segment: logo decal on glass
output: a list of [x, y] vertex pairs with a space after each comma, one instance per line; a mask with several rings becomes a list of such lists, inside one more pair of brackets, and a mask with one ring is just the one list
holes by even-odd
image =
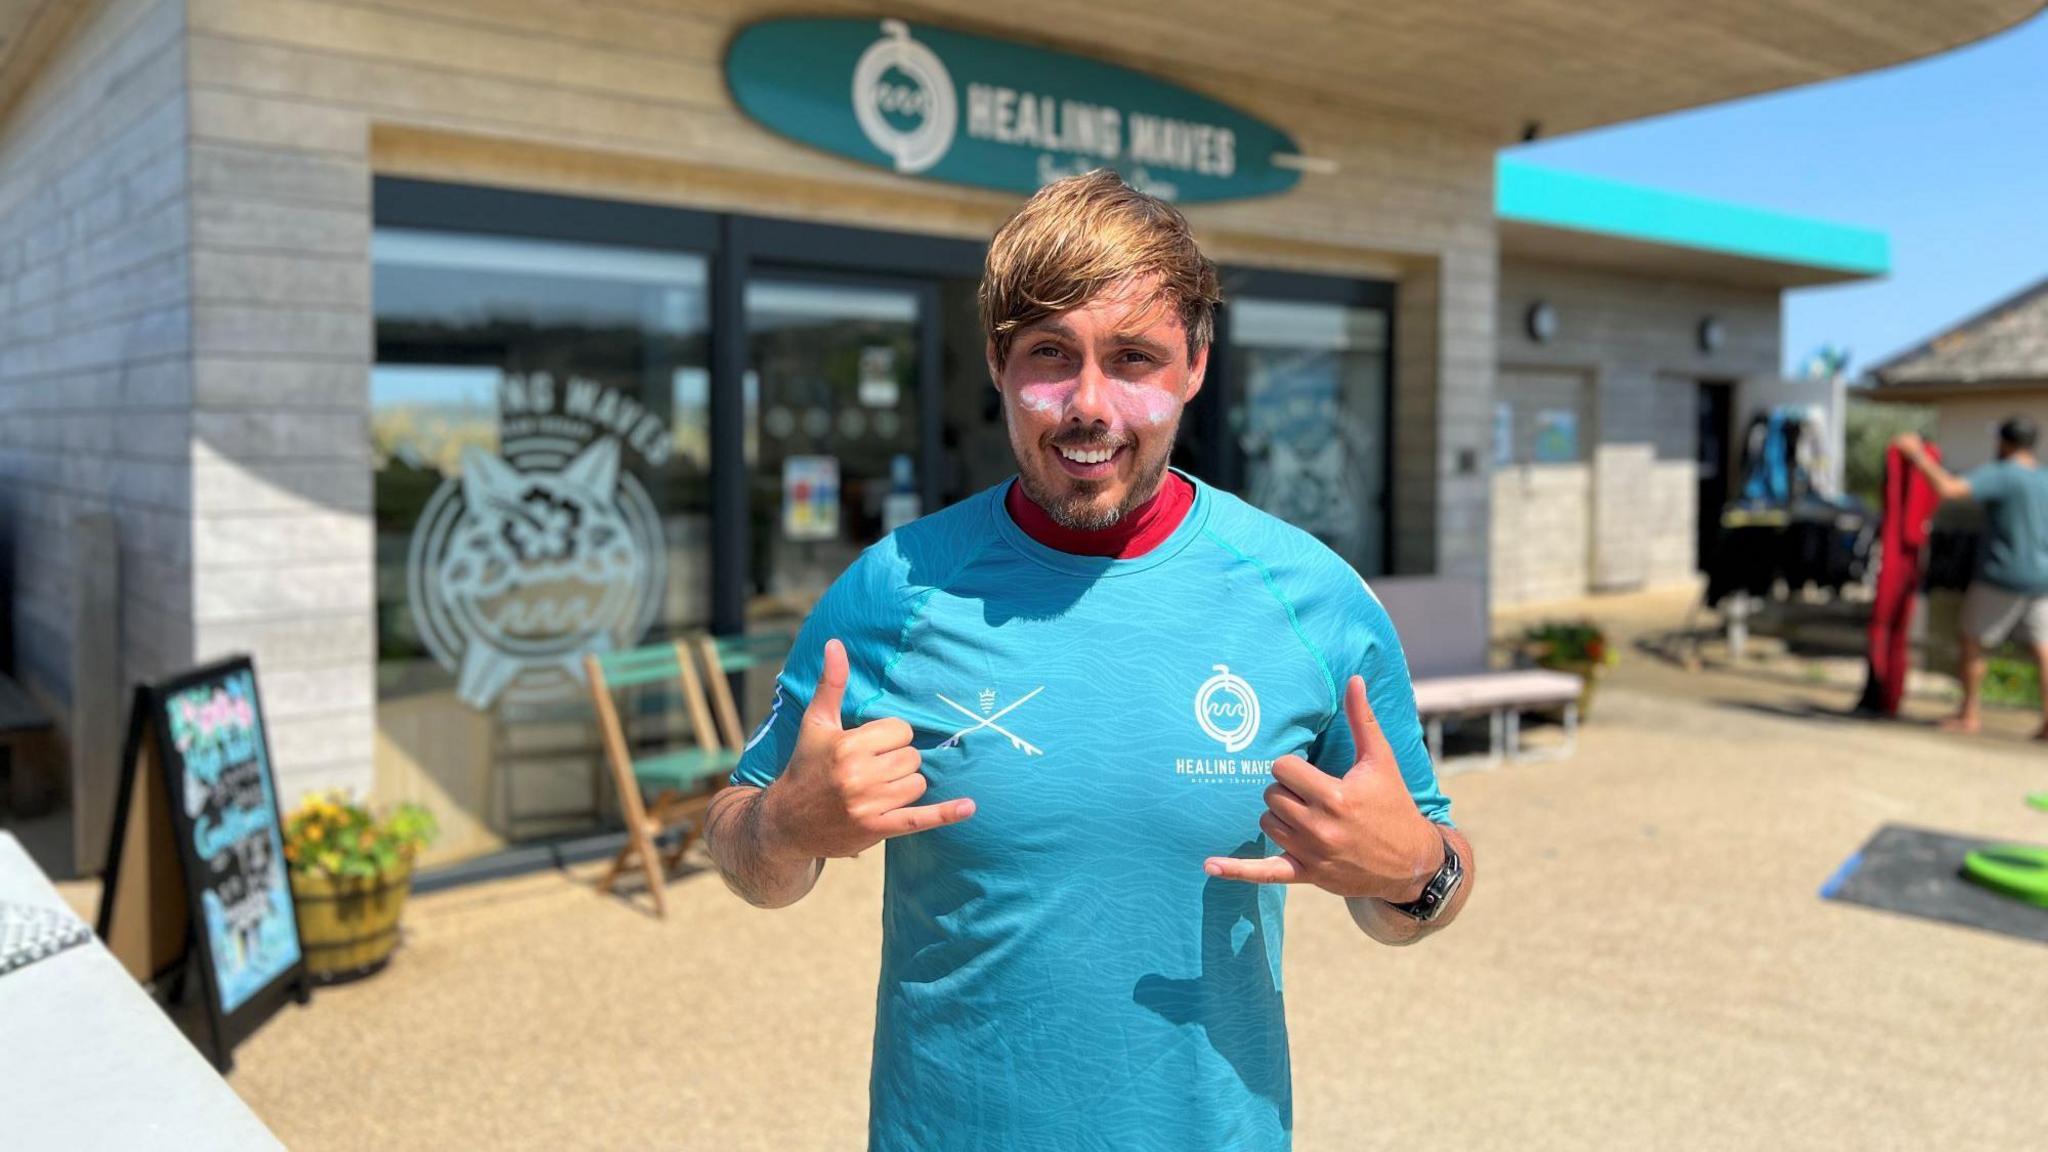
[[[461, 700], [482, 710], [502, 698], [520, 702], [557, 697], [581, 682], [583, 654], [631, 645], [654, 623], [666, 583], [666, 557], [660, 520], [644, 485], [621, 465], [620, 441], [593, 426], [559, 416], [534, 423], [536, 433], [507, 439], [497, 456], [473, 444], [462, 451], [460, 473], [445, 480], [425, 506], [411, 542], [407, 571], [411, 609], [419, 634], [436, 659], [456, 675]], [[581, 429], [599, 438], [586, 441], [562, 434]]]
[[1195, 697], [1194, 712], [1199, 725], [1208, 736], [1222, 744], [1226, 752], [1237, 753], [1248, 747], [1257, 735], [1260, 723], [1260, 711], [1257, 696], [1247, 681], [1231, 673], [1225, 664], [1213, 665], [1215, 674], [1202, 684]]

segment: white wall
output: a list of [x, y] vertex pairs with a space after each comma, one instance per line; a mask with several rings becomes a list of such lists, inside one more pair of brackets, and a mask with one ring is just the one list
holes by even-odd
[[2032, 419], [2038, 427], [2048, 428], [2048, 381], [2040, 389], [2023, 392], [1958, 397], [1934, 403], [1937, 418], [1934, 434], [1943, 454], [1945, 464], [1954, 471], [1966, 471], [1994, 459], [1998, 424], [2010, 416], [2022, 415]]

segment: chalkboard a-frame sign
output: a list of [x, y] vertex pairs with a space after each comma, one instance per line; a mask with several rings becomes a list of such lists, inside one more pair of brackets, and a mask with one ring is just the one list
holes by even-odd
[[222, 1073], [232, 1068], [232, 1050], [290, 999], [305, 1003], [310, 990], [283, 853], [283, 838], [264, 721], [252, 661], [243, 655], [136, 689], [123, 755], [121, 783], [97, 932], [134, 976], [148, 982], [171, 976], [172, 1000], [181, 997], [190, 967], [200, 971], [202, 1035], [197, 1038]]

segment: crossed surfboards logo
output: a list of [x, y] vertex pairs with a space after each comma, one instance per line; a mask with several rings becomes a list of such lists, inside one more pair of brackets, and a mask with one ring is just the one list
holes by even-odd
[[990, 730], [1009, 739], [1012, 747], [1030, 756], [1043, 755], [1043, 750], [996, 722], [1045, 690], [1043, 684], [996, 711], [994, 690], [984, 690], [978, 698], [983, 710], [979, 713], [941, 694], [936, 695], [939, 700], [975, 722], [955, 732], [937, 746], [941, 748], [959, 747], [966, 735], [984, 729]]

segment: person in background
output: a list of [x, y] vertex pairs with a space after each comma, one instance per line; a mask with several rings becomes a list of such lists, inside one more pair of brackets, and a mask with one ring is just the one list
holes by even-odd
[[1961, 667], [1964, 695], [1959, 713], [1942, 725], [1947, 730], [1972, 733], [1979, 728], [1979, 694], [1986, 670], [1986, 653], [2005, 643], [2017, 628], [2023, 628], [2038, 666], [2042, 668], [2043, 722], [2034, 739], [2048, 741], [2048, 477], [2034, 456], [2038, 430], [2030, 419], [2013, 415], [1998, 426], [1997, 460], [1958, 477], [1930, 458], [1919, 435], [1905, 432], [1893, 443], [1927, 477], [1943, 500], [1972, 500], [1985, 508], [1986, 524], [1975, 575], [1964, 599], [1961, 621]]

